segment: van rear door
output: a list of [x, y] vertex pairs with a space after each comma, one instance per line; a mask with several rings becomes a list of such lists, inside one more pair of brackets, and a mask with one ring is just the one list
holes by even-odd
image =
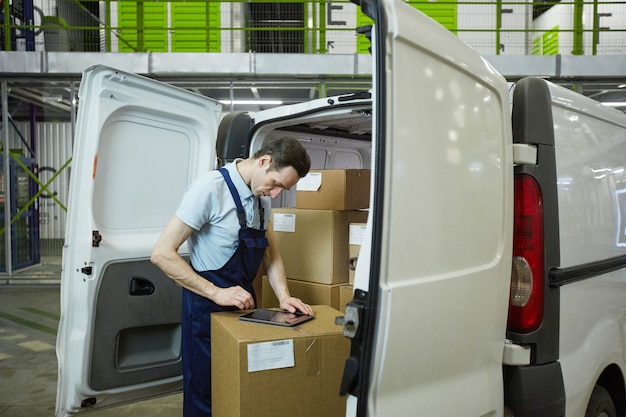
[[180, 340], [180, 309], [181, 289], [149, 261], [152, 247], [176, 208], [187, 185], [200, 173], [214, 168], [216, 159], [216, 135], [222, 107], [211, 99], [139, 76], [98, 66], [85, 70], [79, 92], [80, 102], [76, 129], [61, 285], [61, 317], [57, 341], [58, 370], [57, 417], [181, 391]]
[[364, 1], [360, 8], [375, 21], [372, 32], [374, 64], [374, 108], [372, 192], [369, 223], [370, 239], [361, 249], [355, 277], [355, 297], [346, 310], [344, 333], [353, 338], [351, 356], [345, 368], [343, 388], [351, 393], [347, 415], [387, 417], [413, 415], [436, 416], [501, 416], [503, 412], [502, 356], [504, 347], [511, 266], [512, 228], [512, 151], [507, 83], [489, 64], [449, 31], [401, 0]]

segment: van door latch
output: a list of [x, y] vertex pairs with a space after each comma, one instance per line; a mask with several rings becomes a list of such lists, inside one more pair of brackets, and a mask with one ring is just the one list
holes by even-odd
[[344, 371], [340, 387], [340, 395], [343, 396], [349, 393], [353, 395], [357, 396], [360, 389], [360, 373], [363, 338], [362, 333], [360, 330], [361, 323], [364, 323], [364, 316], [368, 304], [367, 297], [367, 292], [357, 289], [354, 294], [354, 298], [346, 305], [345, 312], [345, 316], [340, 317], [336, 317], [335, 324], [343, 326], [343, 335], [351, 340], [350, 356], [346, 361], [344, 367]]
[[359, 311], [357, 306], [352, 305], [352, 303], [348, 303], [346, 307], [345, 316], [336, 317], [335, 322], [336, 325], [344, 326], [343, 332], [344, 336], [349, 338], [354, 339], [357, 333], [359, 326]]

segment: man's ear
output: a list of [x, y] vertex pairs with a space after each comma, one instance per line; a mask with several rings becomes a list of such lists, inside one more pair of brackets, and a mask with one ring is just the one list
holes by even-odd
[[272, 157], [269, 155], [264, 155], [259, 158], [259, 166], [262, 167], [267, 167], [267, 168], [271, 165], [272, 161]]

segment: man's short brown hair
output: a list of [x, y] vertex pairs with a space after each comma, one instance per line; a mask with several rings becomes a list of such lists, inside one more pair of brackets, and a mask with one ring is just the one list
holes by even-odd
[[297, 139], [290, 137], [283, 137], [266, 144], [254, 154], [254, 158], [257, 159], [265, 155], [272, 156], [272, 164], [270, 168], [279, 171], [288, 166], [292, 166], [301, 178], [307, 175], [311, 164], [310, 158], [306, 150]]

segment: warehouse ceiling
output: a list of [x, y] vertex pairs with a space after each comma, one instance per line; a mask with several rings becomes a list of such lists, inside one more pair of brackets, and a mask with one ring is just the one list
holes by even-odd
[[[372, 58], [368, 55], [332, 54], [326, 55], [265, 53], [255, 54], [150, 54], [49, 53], [40, 54], [0, 51], [0, 80], [6, 80], [9, 91], [7, 110], [14, 120], [72, 121], [72, 102], [77, 94], [82, 73], [94, 65], [103, 65], [131, 73], [142, 74], [220, 101], [224, 104], [224, 111], [257, 111], [280, 105], [297, 103], [317, 98], [367, 90], [371, 87]], [[499, 73], [512, 82], [529, 75], [545, 78], [624, 111], [626, 107], [626, 59], [621, 56], [498, 56], [484, 57]]]
[[[354, 80], [298, 81], [294, 82], [274, 80], [260, 82], [232, 81], [203, 81], [183, 79], [167, 79], [168, 83], [193, 92], [222, 102], [225, 111], [257, 111], [281, 105], [297, 103], [323, 97], [368, 90], [371, 86], [369, 80], [361, 81]], [[43, 82], [23, 81], [9, 83], [8, 111], [10, 117], [15, 121], [35, 120], [40, 121], [71, 121], [71, 102], [78, 93], [78, 81], [50, 81]]]
[[[367, 90], [371, 87], [369, 81], [352, 81], [348, 82], [340, 80], [297, 82], [272, 81], [256, 82], [191, 81], [183, 79], [169, 79], [169, 83], [205, 96], [221, 101], [225, 111], [257, 111], [285, 104], [293, 104], [317, 98]], [[8, 111], [11, 118], [15, 121], [71, 121], [72, 88], [77, 91], [78, 81], [46, 81], [44, 82], [15, 82], [9, 84]], [[573, 83], [559, 83], [566, 87], [574, 89], [591, 98], [626, 112], [626, 80], [600, 81], [590, 81]]]

